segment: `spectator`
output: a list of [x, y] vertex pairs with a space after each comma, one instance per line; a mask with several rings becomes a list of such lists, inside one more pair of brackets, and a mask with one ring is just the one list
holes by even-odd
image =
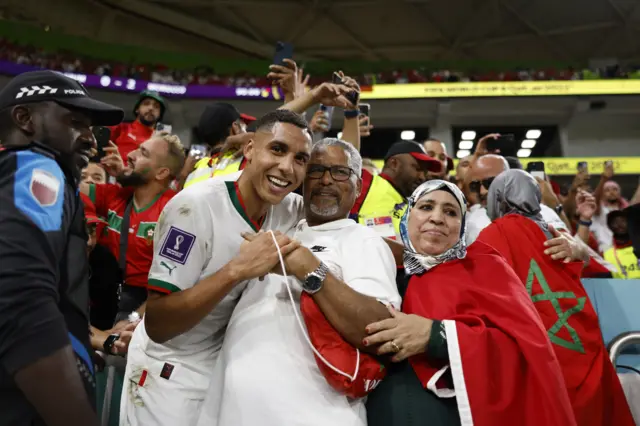
[[428, 172], [427, 177], [429, 179], [444, 179], [451, 170], [453, 170], [453, 160], [448, 156], [445, 144], [437, 139], [429, 138], [422, 144], [428, 156], [437, 160], [441, 163], [441, 172]]
[[102, 184], [107, 182], [107, 174], [105, 170], [99, 163], [95, 162], [89, 162], [87, 166], [82, 169], [81, 176], [81, 182], [89, 184]]
[[225, 156], [226, 152], [220, 152], [228, 139], [232, 138], [228, 147], [236, 149], [235, 141], [242, 145], [253, 137], [253, 133], [247, 133], [247, 126], [254, 121], [255, 117], [240, 113], [233, 105], [226, 103], [215, 103], [206, 107], [201, 116], [197, 132], [200, 139], [209, 149], [207, 155], [196, 162], [195, 166], [191, 168], [184, 184], [185, 188], [193, 184], [217, 175], [230, 174], [243, 169], [246, 163], [243, 159], [232, 154]]
[[[297, 225], [295, 237], [303, 245], [283, 258], [287, 274], [296, 278], [304, 293], [302, 298], [310, 297], [320, 310], [318, 321], [329, 322], [351, 346], [366, 350], [362, 343], [366, 324], [390, 317], [385, 305], [399, 308], [401, 300], [394, 283], [396, 267], [393, 255], [384, 241], [375, 231], [357, 224], [347, 218], [360, 187], [361, 157], [352, 145], [338, 139], [326, 138], [314, 144], [304, 184], [305, 219]], [[296, 411], [316, 414], [305, 419], [304, 425], [367, 425], [363, 399], [349, 399], [331, 387], [322, 375], [294, 316], [290, 314], [292, 307], [278, 295], [287, 298], [282, 276], [268, 275], [263, 282], [249, 283], [240, 303], [243, 307], [226, 330], [222, 353], [213, 373], [213, 378], [199, 423], [223, 426], [283, 425], [292, 423], [291, 410], [273, 410], [275, 400], [296, 401]], [[252, 405], [250, 412], [236, 410], [248, 404]], [[301, 309], [299, 297], [296, 293], [296, 310]], [[260, 324], [259, 335], [254, 334], [256, 322]], [[252, 397], [257, 393], [265, 396], [259, 399]], [[259, 383], [249, 380], [261, 376]], [[288, 347], [287, 351], [278, 351], [279, 347]]]
[[[123, 119], [123, 111], [115, 107], [92, 99], [81, 84], [60, 74], [49, 71], [26, 72], [13, 79], [0, 91], [0, 177], [0, 322], [0, 424], [13, 426], [44, 424], [55, 426], [68, 425], [70, 417], [77, 425], [99, 425], [94, 409], [95, 399], [94, 365], [89, 355], [91, 349], [88, 331], [88, 283], [84, 216], [75, 185], [95, 146], [90, 125], [114, 125]], [[25, 88], [36, 86], [52, 89], [24, 92]]]
[[526, 172], [519, 170], [510, 170], [497, 177], [491, 185], [488, 197], [488, 213], [493, 223], [482, 232], [478, 239], [496, 249], [517, 274], [532, 300], [546, 329], [561, 368], [578, 425], [614, 425], [631, 426], [635, 424], [618, 378], [603, 342], [597, 315], [580, 280], [583, 263], [575, 260], [588, 260], [588, 254], [577, 246], [571, 237], [561, 234], [545, 221], [540, 211], [541, 191], [534, 178]]
[[613, 235], [607, 223], [607, 215], [612, 211], [624, 209], [629, 204], [621, 195], [621, 189], [618, 183], [613, 181], [614, 171], [612, 164], [605, 164], [605, 168], [594, 194], [596, 198], [597, 210], [593, 220], [592, 229], [599, 244], [600, 252], [603, 253], [613, 246]]
[[421, 145], [413, 141], [400, 141], [391, 146], [385, 157], [384, 167], [379, 175], [373, 175], [364, 169], [362, 173], [362, 190], [351, 211], [351, 217], [360, 223], [365, 224], [374, 223], [377, 218], [379, 223], [386, 224], [389, 219], [393, 224], [393, 228], [388, 235], [383, 236], [395, 238], [399, 233], [399, 227], [400, 219], [406, 208], [406, 199], [416, 187], [425, 181], [427, 172], [432, 171], [438, 173], [441, 169], [441, 163], [425, 153]]
[[136, 118], [132, 123], [122, 123], [117, 126], [111, 127], [111, 140], [117, 145], [121, 158], [126, 159], [129, 153], [137, 149], [141, 144], [149, 139], [155, 130], [157, 125], [163, 118], [167, 108], [165, 100], [156, 92], [146, 90], [140, 93], [137, 101], [133, 109], [134, 114]]
[[[98, 215], [107, 218], [107, 234], [104, 240], [114, 258], [118, 259], [122, 271], [120, 303], [116, 321], [125, 324], [129, 315], [133, 313], [136, 320], [145, 312], [148, 283], [148, 277], [153, 251], [152, 243], [156, 224], [163, 208], [176, 193], [168, 187], [180, 171], [184, 161], [184, 153], [179, 137], [162, 132], [153, 136], [129, 154], [127, 168], [123, 165], [116, 148], [112, 147], [104, 148], [107, 155], [105, 159], [117, 180], [123, 186], [112, 184], [81, 184], [81, 191], [90, 197], [95, 206]], [[128, 238], [124, 250], [121, 240], [122, 227], [128, 222]]]
[[[493, 249], [478, 241], [467, 249], [465, 239], [466, 200], [456, 185], [440, 180], [432, 180], [418, 187], [409, 199], [409, 206], [402, 220], [402, 239], [405, 246], [405, 270], [412, 278], [399, 289], [403, 299], [402, 312], [392, 312], [393, 318], [367, 325], [365, 345], [379, 345], [378, 354], [392, 356], [387, 376], [369, 396], [367, 402], [368, 425], [403, 426], [425, 423], [438, 426], [469, 424], [480, 426], [516, 424], [520, 426], [561, 425], [576, 425], [558, 364], [554, 357], [550, 343], [530, 299], [518, 278]], [[487, 393], [487, 374], [491, 375], [491, 390]]]
[[613, 274], [614, 278], [631, 279], [636, 279], [640, 278], [640, 266], [638, 259], [634, 253], [628, 225], [628, 213], [631, 209], [613, 210], [608, 213], [607, 218], [607, 225], [613, 236], [613, 246], [604, 252], [604, 258], [609, 262], [615, 266], [616, 270]]

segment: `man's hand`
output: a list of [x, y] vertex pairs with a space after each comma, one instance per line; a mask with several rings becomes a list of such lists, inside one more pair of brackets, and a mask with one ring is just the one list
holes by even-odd
[[345, 109], [353, 110], [356, 107], [344, 96], [347, 94], [355, 90], [343, 84], [323, 83], [312, 90], [313, 99], [318, 103], [328, 106], [333, 106]]
[[378, 351], [378, 355], [393, 354], [392, 362], [399, 362], [412, 356], [425, 352], [431, 333], [433, 321], [429, 319], [413, 314], [405, 314], [396, 310], [392, 307], [388, 307], [389, 311], [392, 317], [375, 323], [369, 324], [366, 328], [367, 337], [363, 341], [364, 346], [380, 345]]
[[476, 148], [473, 155], [477, 158], [484, 155], [494, 153], [498, 154], [499, 150], [494, 152], [490, 152], [487, 148], [487, 142], [491, 139], [497, 140], [501, 135], [498, 133], [492, 133], [486, 135], [479, 139], [478, 144], [477, 142]]
[[579, 171], [573, 180], [572, 184], [571, 189], [576, 190], [581, 187], [588, 183], [590, 177], [587, 171]]
[[590, 222], [597, 209], [596, 200], [594, 196], [585, 191], [581, 190], [576, 194], [576, 213], [578, 214], [581, 221]]
[[309, 124], [310, 130], [314, 133], [323, 132], [327, 132], [330, 128], [330, 124], [327, 119], [325, 112], [320, 109], [318, 109], [314, 114]]
[[125, 168], [123, 160], [120, 156], [117, 145], [113, 141], [109, 141], [109, 146], [104, 148], [105, 155], [100, 161], [109, 175], [115, 177], [121, 174]]
[[370, 136], [371, 132], [371, 131], [374, 127], [370, 122], [370, 118], [367, 116], [363, 114], [362, 113], [359, 117], [359, 125], [360, 137], [366, 137]]
[[[354, 91], [358, 93], [360, 93], [360, 87], [356, 80], [350, 77], [345, 75], [342, 71], [338, 71], [337, 73], [340, 77], [342, 80], [342, 84], [346, 86]], [[357, 109], [358, 105], [357, 103], [353, 106]], [[358, 97], [358, 103], [359, 101], [359, 95]]]
[[276, 244], [270, 232], [261, 232], [257, 234], [242, 233], [242, 237], [246, 240], [241, 246], [239, 252], [229, 265], [237, 282], [241, 281], [266, 276], [279, 262], [279, 258], [276, 243], [284, 257], [299, 247], [300, 243], [276, 231], [275, 233]]
[[[300, 246], [284, 258], [284, 261], [287, 275], [296, 277], [301, 281], [305, 279], [306, 275], [316, 270], [320, 265], [320, 260], [307, 248], [303, 246]], [[282, 275], [282, 272], [280, 262], [279, 262], [271, 272]]]
[[220, 150], [220, 155], [224, 155], [229, 153], [233, 153], [232, 159], [237, 159], [243, 156], [244, 147], [255, 137], [255, 132], [246, 132], [241, 134], [233, 135], [227, 137], [224, 144]]
[[290, 59], [283, 59], [284, 65], [277, 65], [273, 64], [268, 67], [270, 71], [267, 75], [267, 78], [272, 79], [274, 83], [279, 85], [284, 92], [285, 96], [289, 95], [295, 97], [297, 91], [298, 79], [300, 75], [296, 62]]
[[566, 233], [561, 233], [549, 224], [548, 228], [554, 238], [549, 240], [545, 241], [544, 246], [547, 247], [544, 252], [545, 254], [550, 256], [554, 260], [563, 260], [565, 264], [571, 261], [582, 260], [586, 261], [589, 257], [588, 253], [579, 245], [576, 242], [571, 236]]

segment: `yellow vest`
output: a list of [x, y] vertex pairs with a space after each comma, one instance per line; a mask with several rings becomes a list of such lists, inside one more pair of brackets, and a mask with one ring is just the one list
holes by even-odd
[[640, 278], [640, 269], [637, 258], [633, 252], [633, 247], [629, 246], [621, 249], [611, 248], [604, 253], [604, 259], [613, 265], [617, 267], [617, 272], [613, 273], [612, 274], [614, 278], [629, 279], [636, 279]]
[[389, 217], [391, 218], [396, 235], [400, 236], [399, 225], [402, 217], [407, 207], [406, 199], [392, 186], [390, 182], [376, 174], [372, 180], [367, 194], [358, 212], [358, 222], [368, 226], [376, 226], [381, 224], [374, 219]]
[[[232, 161], [233, 153], [224, 155], [222, 158], [219, 157], [212, 162], [210, 157], [205, 157], [198, 161], [194, 167], [194, 171], [190, 173], [185, 182], [184, 187], [185, 188], [195, 183], [203, 181], [211, 177], [231, 174], [240, 170], [242, 162], [242, 157]], [[214, 166], [210, 165], [211, 162]]]

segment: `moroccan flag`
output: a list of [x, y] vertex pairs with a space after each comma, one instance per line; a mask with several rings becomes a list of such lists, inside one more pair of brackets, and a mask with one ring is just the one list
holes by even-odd
[[455, 398], [462, 426], [567, 426], [576, 424], [559, 365], [540, 319], [520, 280], [497, 252], [482, 242], [476, 242], [469, 247], [466, 258], [440, 264], [422, 275], [411, 277], [403, 302], [403, 312], [443, 321], [448, 352], [448, 362], [440, 363], [422, 355], [411, 357], [409, 362], [423, 386], [440, 398]]
[[541, 318], [561, 367], [578, 425], [611, 426], [631, 426], [635, 425], [616, 372], [609, 359], [602, 337], [597, 315], [580, 280], [583, 262], [566, 263], [554, 260], [544, 254], [546, 237], [538, 225], [525, 217], [513, 214], [499, 219], [483, 230], [477, 240], [486, 243], [500, 252], [519, 277]]

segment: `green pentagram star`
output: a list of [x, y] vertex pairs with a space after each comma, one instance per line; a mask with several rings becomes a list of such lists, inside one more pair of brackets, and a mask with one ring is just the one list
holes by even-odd
[[[576, 351], [581, 353], [585, 353], [584, 347], [578, 334], [573, 327], [569, 325], [568, 320], [574, 314], [580, 312], [584, 308], [586, 301], [586, 297], [577, 298], [573, 292], [552, 292], [539, 266], [533, 258], [531, 261], [526, 284], [527, 291], [534, 303], [541, 301], [550, 301], [558, 316], [557, 320], [553, 326], [547, 330], [548, 335], [551, 342], [567, 349]], [[564, 312], [560, 306], [559, 299], [577, 299], [577, 304]], [[533, 295], [533, 287], [534, 277], [537, 279], [543, 291], [541, 294]], [[572, 341], [565, 340], [556, 334], [564, 327], [571, 336]]]

